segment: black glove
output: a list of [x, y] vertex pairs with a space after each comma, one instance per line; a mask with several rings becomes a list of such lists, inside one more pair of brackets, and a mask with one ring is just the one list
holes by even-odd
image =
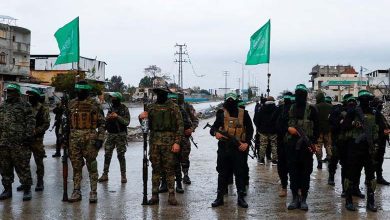
[[103, 141], [101, 140], [96, 140], [95, 143], [95, 147], [99, 150], [103, 145]]

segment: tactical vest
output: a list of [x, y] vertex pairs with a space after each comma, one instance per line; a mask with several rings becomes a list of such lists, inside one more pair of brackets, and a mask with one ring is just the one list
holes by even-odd
[[244, 116], [245, 110], [240, 108], [238, 110], [238, 116], [237, 118], [233, 117], [231, 117], [229, 113], [226, 109], [222, 109], [224, 110], [224, 124], [223, 128], [220, 128], [221, 130], [226, 131], [229, 135], [234, 136], [238, 139], [242, 141], [244, 141], [246, 140], [245, 133], [244, 120]]
[[[106, 124], [106, 130], [110, 133], [116, 133], [127, 132], [127, 126], [119, 123], [118, 120], [107, 120], [105, 126]], [[113, 108], [107, 113], [109, 114], [113, 112], [117, 113], [118, 115], [123, 117], [124, 116], [126, 115], [127, 108], [125, 105], [121, 104], [121, 106], [117, 108]]]
[[71, 129], [97, 129], [98, 113], [96, 107], [91, 102], [85, 101], [76, 101], [76, 103], [70, 110], [71, 125]]
[[153, 104], [149, 110], [149, 113], [151, 121], [151, 130], [156, 132], [166, 132], [168, 131], [175, 132], [177, 128], [176, 121], [177, 121], [173, 105], [167, 104]]
[[308, 104], [306, 104], [303, 119], [298, 119], [297, 120], [295, 110], [296, 112], [296, 106], [297, 105], [293, 104], [289, 111], [289, 126], [293, 126], [291, 127], [297, 126], [303, 129], [306, 134], [308, 137], [312, 137], [313, 135], [314, 124], [313, 121], [309, 120], [309, 117], [311, 113], [310, 105]]
[[[376, 122], [376, 118], [374, 114], [369, 113], [365, 113], [364, 116], [365, 119], [370, 127], [372, 135], [372, 139], [375, 140], [378, 138], [378, 128]], [[351, 134], [352, 138], [356, 138], [365, 132], [362, 126], [358, 128], [354, 126], [352, 130], [351, 129]], [[361, 121], [359, 117], [359, 116], [356, 115], [354, 121]]]

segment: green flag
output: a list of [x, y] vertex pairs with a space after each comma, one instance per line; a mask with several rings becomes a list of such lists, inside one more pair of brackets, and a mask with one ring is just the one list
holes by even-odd
[[271, 25], [270, 20], [250, 37], [250, 49], [247, 55], [247, 58], [246, 65], [255, 65], [265, 63], [269, 63], [270, 55], [270, 33]]
[[54, 35], [57, 41], [59, 49], [60, 49], [60, 53], [55, 63], [55, 65], [60, 64], [76, 62], [79, 62], [79, 50], [80, 52], [79, 43], [79, 17], [78, 17], [73, 20], [67, 24], [56, 31], [55, 35]]

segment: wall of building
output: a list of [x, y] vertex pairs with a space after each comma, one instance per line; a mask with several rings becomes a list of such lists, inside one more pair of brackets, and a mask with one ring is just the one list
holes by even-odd
[[6, 25], [7, 24], [0, 24], [0, 74], [7, 75], [29, 76], [30, 52], [31, 32], [27, 29], [19, 27]]
[[[77, 63], [71, 63], [55, 65], [56, 60], [58, 56], [48, 56], [44, 55], [40, 56], [35, 54], [31, 59], [33, 64], [32, 69], [36, 71], [60, 71], [77, 70]], [[86, 74], [86, 78], [92, 80], [104, 82], [105, 80], [105, 67], [106, 63], [102, 61], [98, 61], [98, 60], [80, 57], [80, 61], [79, 65], [80, 71], [85, 72]]]

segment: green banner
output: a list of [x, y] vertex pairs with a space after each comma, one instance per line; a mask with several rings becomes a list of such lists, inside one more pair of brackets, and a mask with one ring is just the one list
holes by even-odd
[[73, 20], [61, 28], [56, 31], [55, 35], [54, 35], [57, 41], [60, 52], [60, 53], [54, 65], [68, 63], [79, 62], [80, 51], [79, 42], [79, 17], [78, 17]]
[[247, 58], [246, 65], [255, 65], [265, 63], [269, 63], [270, 57], [270, 36], [271, 24], [270, 20], [250, 37], [250, 49], [247, 55]]

